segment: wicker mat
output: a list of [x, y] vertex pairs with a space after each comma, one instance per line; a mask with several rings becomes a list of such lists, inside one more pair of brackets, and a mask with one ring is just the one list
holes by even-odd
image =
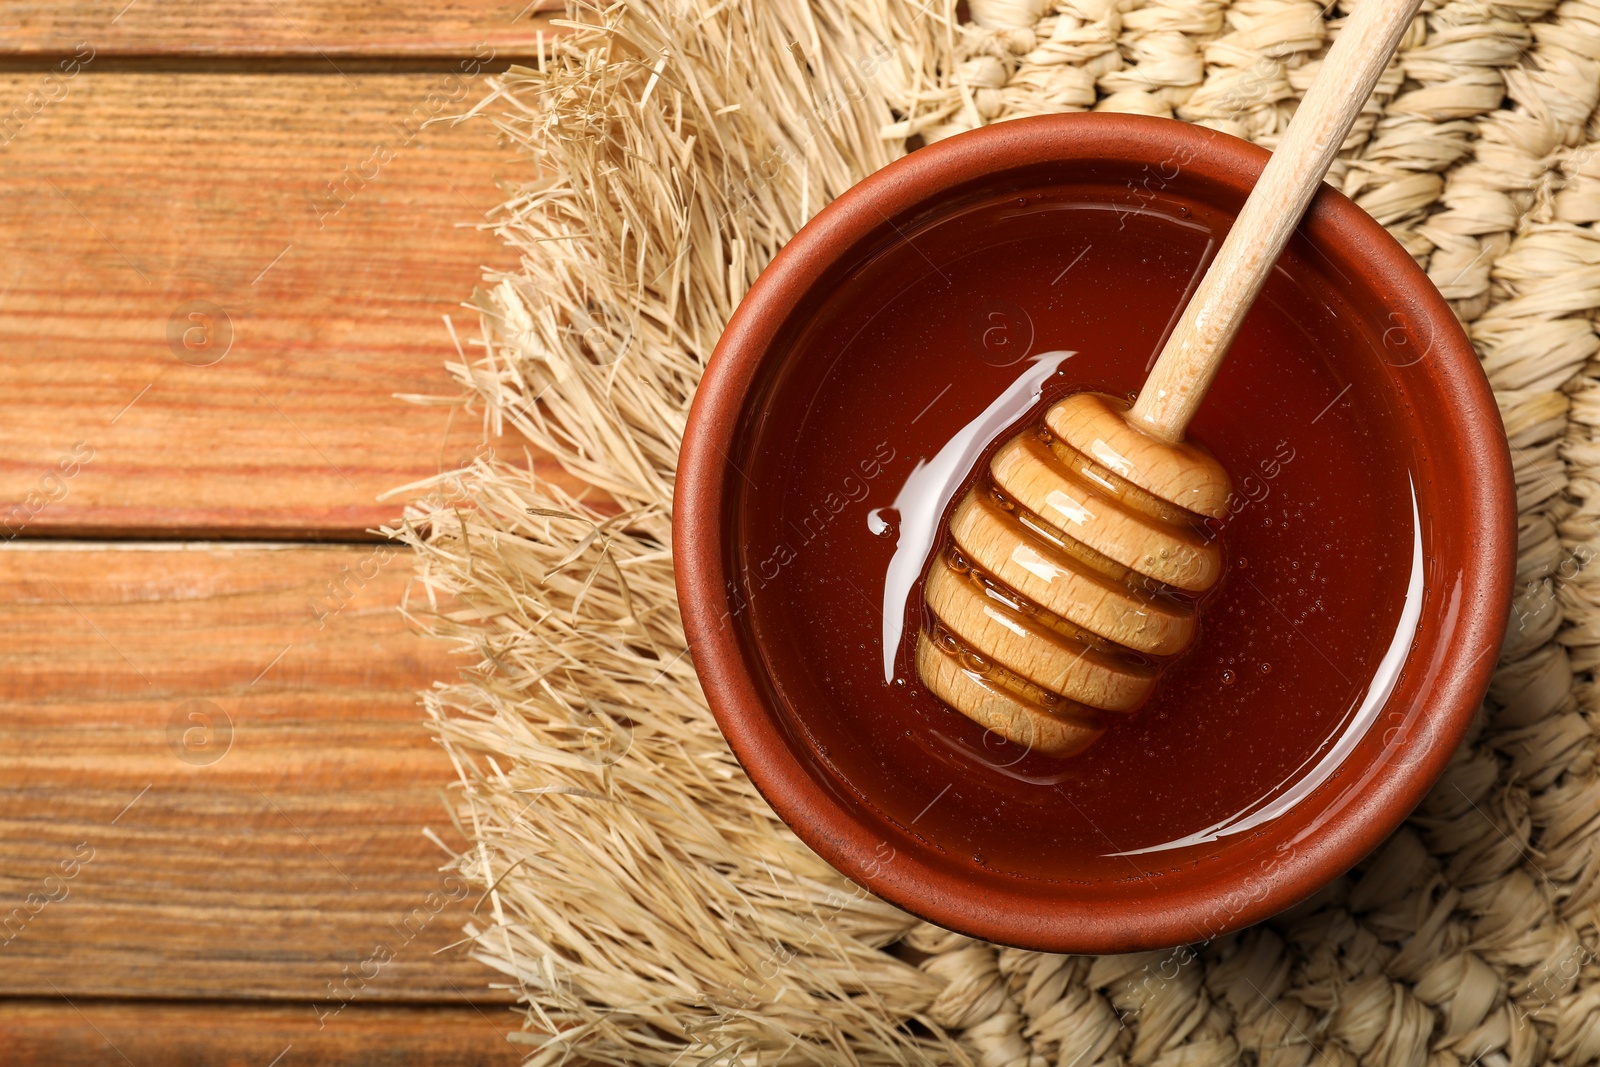
[[1600, 300], [1600, 0], [1429, 0], [1330, 177], [1415, 254], [1467, 323], [1500, 402], [1515, 456], [1521, 520], [1519, 595], [1501, 666], [1480, 721], [1440, 784], [1385, 848], [1308, 903], [1255, 928], [1176, 951], [1090, 959], [997, 948], [926, 926], [853, 888], [800, 844], [762, 803], [715, 729], [686, 656], [672, 582], [669, 518], [678, 445], [698, 377], [726, 319], [774, 251], [824, 203], [914, 144], [1011, 117], [1091, 108], [1174, 116], [1272, 145], [1349, 8], [1290, 0], [967, 0], [624, 0], [582, 12], [541, 69], [512, 69], [478, 108], [538, 160], [492, 223], [524, 260], [476, 296], [483, 327], [452, 368], [487, 433], [540, 448], [597, 491], [574, 498], [538, 475], [549, 460], [491, 453], [420, 488], [400, 534], [419, 550], [420, 579], [406, 605], [418, 622], [461, 649], [466, 670], [425, 695], [432, 721], [461, 775], [454, 807], [472, 848], [456, 865], [483, 890], [471, 944], [524, 1000], [531, 1062], [694, 1063], [1256, 1064], [1585, 1064], [1599, 1058], [1600, 753], [1591, 674], [1600, 660], [1600, 539], [1600, 375], [1594, 319]]

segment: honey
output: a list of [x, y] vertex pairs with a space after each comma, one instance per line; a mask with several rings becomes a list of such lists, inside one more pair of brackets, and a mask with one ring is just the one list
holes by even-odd
[[[916, 635], [924, 630], [977, 680], [1006, 669], [963, 648], [929, 613], [921, 593], [937, 567], [965, 583], [984, 579], [942, 532], [996, 451], [1067, 393], [1089, 389], [1124, 397], [1137, 388], [1229, 220], [1201, 204], [1165, 194], [1130, 198], [1125, 187], [1027, 187], [974, 200], [887, 235], [789, 335], [789, 357], [740, 436], [737, 543], [730, 548], [736, 595], [788, 726], [825, 782], [948, 852], [1021, 877], [1052, 880], [1129, 877], [1129, 854], [1169, 846], [1295, 794], [1314, 770], [1336, 782], [1338, 746], [1375, 692], [1381, 664], [1405, 636], [1402, 609], [1417, 578], [1418, 531], [1404, 443], [1386, 437], [1386, 410], [1404, 402], [1388, 385], [1376, 331], [1340, 297], [1338, 271], [1303, 244], [1293, 243], [1247, 321], [1189, 434], [1221, 459], [1235, 486], [1220, 541], [1222, 577], [1206, 595], [1191, 644], [1167, 663], [1148, 701], [1078, 756], [1059, 760], [1007, 741], [941, 704], [918, 680]], [[925, 549], [907, 554], [910, 503], [940, 504]], [[917, 502], [905, 493], [944, 456], [948, 496]]]

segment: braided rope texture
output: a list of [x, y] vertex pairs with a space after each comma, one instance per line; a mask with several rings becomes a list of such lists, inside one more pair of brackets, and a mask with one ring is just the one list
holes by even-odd
[[958, 11], [946, 0], [627, 0], [571, 14], [577, 25], [539, 69], [512, 69], [479, 107], [543, 166], [491, 223], [524, 259], [475, 295], [483, 330], [451, 369], [490, 436], [530, 441], [606, 497], [605, 505], [540, 480], [533, 460], [492, 454], [422, 485], [396, 534], [417, 548], [419, 580], [405, 610], [465, 654], [463, 676], [423, 695], [434, 726], [460, 772], [455, 809], [471, 848], [451, 863], [485, 892], [471, 945], [524, 999], [530, 1061], [637, 1064], [956, 1063], [1000, 1067], [1088, 1065], [1583, 1065], [1600, 1060], [1600, 749], [1593, 673], [1600, 660], [1600, 377], [1600, 121], [1600, 0], [1429, 0], [1352, 133], [1329, 179], [1391, 230], [1452, 302], [1480, 353], [1512, 443], [1520, 514], [1518, 598], [1489, 701], [1439, 784], [1381, 851], [1302, 905], [1252, 929], [1168, 952], [1072, 958], [991, 946], [920, 923], [858, 891], [810, 853], [762, 804], [715, 730], [689, 665], [672, 585], [669, 514], [677, 447], [698, 375], [737, 301], [784, 239], [829, 199], [922, 140], [1024, 115], [1095, 109], [1177, 117], [1273, 146], [1352, 4], [1326, 9], [1308, 0], [973, 0]]

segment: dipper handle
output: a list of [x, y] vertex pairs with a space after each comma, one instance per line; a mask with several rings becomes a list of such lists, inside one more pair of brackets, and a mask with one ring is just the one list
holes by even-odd
[[1181, 442], [1238, 329], [1416, 13], [1422, 0], [1362, 0], [1340, 31], [1316, 77], [1155, 364], [1128, 418], [1145, 433], [1169, 442]]

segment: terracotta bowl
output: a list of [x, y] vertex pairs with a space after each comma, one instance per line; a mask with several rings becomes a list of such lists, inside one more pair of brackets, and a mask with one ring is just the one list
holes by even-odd
[[[770, 412], [806, 407], [807, 394], [783, 395], [806, 351], [793, 340], [861, 263], [977, 195], [1009, 196], [1015, 189], [1093, 183], [1137, 207], [1152, 197], [1179, 198], [1232, 218], [1269, 158], [1265, 150], [1189, 124], [1131, 116], [1069, 115], [1005, 122], [920, 149], [856, 186], [820, 213], [778, 255], [746, 296], [719, 343], [693, 405], [680, 459], [673, 531], [678, 589], [690, 652], [717, 722], [755, 785], [787, 824], [834, 867], [870, 891], [918, 916], [977, 938], [1051, 952], [1121, 952], [1192, 943], [1259, 921], [1306, 898], [1368, 854], [1400, 824], [1443, 771], [1485, 694], [1507, 622], [1515, 559], [1514, 485], [1507, 446], [1493, 397], [1471, 347], [1448, 305], [1405, 251], [1367, 214], [1329, 187], [1317, 196], [1290, 248], [1340, 292], [1351, 338], [1334, 360], [1390, 398], [1370, 415], [1413, 488], [1407, 514], [1418, 544], [1412, 574], [1427, 573], [1409, 643], [1396, 643], [1397, 680], [1323, 782], [1285, 810], [1241, 833], [1127, 861], [1124, 870], [1044, 876], [997, 868], [940, 836], [936, 819], [919, 820], [888, 779], [862, 772], [845, 781], [810, 727], [832, 712], [775, 673], [752, 607], [765, 593], [739, 581], [742, 500], [764, 489], [746, 475], [745, 459]], [[959, 771], [929, 804], [968, 804]], [[886, 477], [862, 507], [894, 494]], [[995, 813], [995, 834], [1006, 834], [1011, 815]], [[1362, 574], [1339, 573], [1337, 582], [1361, 582]], [[885, 729], [866, 716], [858, 730]]]

